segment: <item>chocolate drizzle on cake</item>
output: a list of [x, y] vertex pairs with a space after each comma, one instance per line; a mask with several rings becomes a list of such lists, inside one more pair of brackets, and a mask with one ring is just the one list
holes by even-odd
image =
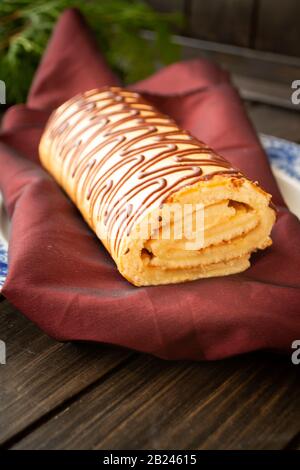
[[[206, 180], [218, 174], [240, 175], [229, 163], [187, 132], [179, 129], [174, 121], [154, 108], [136, 93], [113, 87], [108, 89], [94, 90], [73, 98], [58, 109], [49, 120], [48, 127], [52, 129], [48, 134], [49, 155], [57, 154], [60, 161], [60, 182], [64, 187], [65, 175], [71, 174], [74, 186], [75, 202], [83, 193], [89, 205], [89, 222], [93, 229], [101, 218], [106, 228], [107, 236], [114, 241], [110, 249], [118, 252], [124, 227], [128, 234], [140, 216], [154, 203], [159, 207], [175, 192], [200, 180]], [[213, 167], [219, 168], [214, 172]], [[114, 237], [110, 237], [114, 230]]]

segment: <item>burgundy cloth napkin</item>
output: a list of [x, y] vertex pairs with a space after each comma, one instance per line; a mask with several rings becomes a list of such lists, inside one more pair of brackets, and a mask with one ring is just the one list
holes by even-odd
[[116, 344], [168, 358], [214, 359], [253, 350], [265, 348], [288, 350], [293, 340], [300, 337], [300, 225], [296, 217], [287, 210], [273, 178], [265, 155], [249, 122], [237, 93], [230, 83], [227, 74], [211, 63], [201, 59], [172, 65], [132, 87], [141, 92], [160, 109], [175, 118], [179, 124], [209, 144], [252, 178], [259, 181], [273, 196], [278, 208], [278, 218], [273, 233], [274, 246], [253, 256], [251, 268], [239, 275], [201, 280], [177, 285], [137, 288], [128, 283], [118, 272], [112, 260], [100, 242], [87, 226], [74, 206], [50, 176], [38, 164], [38, 142], [50, 111], [58, 105], [78, 92], [105, 85], [118, 84], [118, 80], [108, 68], [97, 49], [80, 15], [73, 10], [68, 10], [61, 16], [32, 85], [27, 104], [9, 109], [4, 119], [0, 142], [0, 184], [12, 223], [9, 251], [9, 273], [2, 293], [30, 319], [48, 334], [60, 340], [87, 340]]

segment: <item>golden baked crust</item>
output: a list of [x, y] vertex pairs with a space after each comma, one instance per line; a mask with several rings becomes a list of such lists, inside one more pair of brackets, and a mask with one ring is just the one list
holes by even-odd
[[[243, 271], [248, 268], [251, 252], [271, 245], [270, 233], [275, 219], [275, 212], [269, 205], [271, 197], [208, 147], [177, 126], [173, 120], [159, 112], [136, 93], [116, 87], [109, 87], [84, 93], [73, 98], [58, 108], [51, 116], [42, 137], [39, 148], [41, 162], [72, 199], [89, 225], [93, 229], [113, 258], [121, 274], [136, 286], [174, 283], [206, 277], [225, 275]], [[182, 219], [189, 219], [189, 236], [182, 229]], [[186, 206], [189, 214], [184, 216]]]

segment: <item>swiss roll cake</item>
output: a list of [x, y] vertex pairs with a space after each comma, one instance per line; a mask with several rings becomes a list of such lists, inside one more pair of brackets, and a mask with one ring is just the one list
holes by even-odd
[[271, 243], [270, 233], [275, 220], [275, 212], [271, 204], [271, 195], [265, 192], [257, 183], [250, 180], [223, 158], [206, 145], [181, 128], [169, 117], [161, 113], [137, 93], [117, 87], [109, 87], [90, 91], [76, 96], [65, 103], [52, 113], [41, 139], [39, 149], [41, 163], [73, 201], [86, 221], [113, 258], [120, 273], [135, 286], [155, 285], [188, 281], [207, 277], [228, 275], [244, 271], [250, 266], [250, 253], [267, 248]]

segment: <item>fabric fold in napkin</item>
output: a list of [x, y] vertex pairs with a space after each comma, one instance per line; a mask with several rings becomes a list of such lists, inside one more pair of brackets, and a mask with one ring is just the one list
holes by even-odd
[[34, 80], [26, 104], [10, 108], [4, 116], [0, 138], [0, 185], [12, 223], [9, 251], [9, 273], [2, 291], [9, 301], [48, 334], [60, 340], [89, 340], [119, 345], [170, 359], [215, 359], [258, 349], [290, 350], [292, 341], [300, 338], [300, 225], [298, 219], [287, 210], [273, 177], [266, 156], [248, 120], [238, 95], [230, 83], [228, 75], [214, 64], [202, 59], [179, 63], [166, 67], [149, 78], [129, 87], [141, 93], [157, 107], [176, 120], [178, 124], [212, 147], [252, 179], [257, 180], [272, 196], [278, 210], [278, 218], [272, 234], [273, 246], [262, 253], [252, 255], [252, 266], [244, 273], [232, 276], [200, 280], [183, 284], [141, 288], [134, 287], [121, 277], [110, 257], [80, 216], [78, 211], [54, 181], [41, 167], [38, 160], [38, 143], [48, 117], [53, 109], [77, 93], [106, 85], [117, 85], [120, 81], [108, 68], [80, 14], [73, 10], [67, 10], [59, 20]]

